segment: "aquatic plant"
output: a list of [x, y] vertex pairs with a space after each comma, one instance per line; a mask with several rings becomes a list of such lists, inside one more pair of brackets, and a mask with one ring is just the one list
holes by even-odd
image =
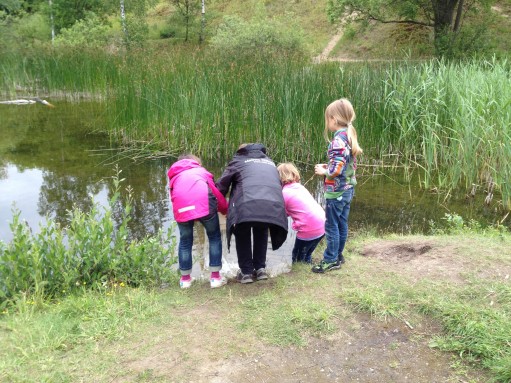
[[173, 255], [174, 237], [159, 231], [156, 235], [138, 240], [130, 240], [128, 233], [131, 205], [129, 200], [114, 221], [113, 216], [120, 194], [120, 171], [114, 178], [114, 192], [107, 207], [101, 207], [94, 202], [90, 211], [85, 212], [76, 207], [69, 212], [69, 227], [64, 228], [49, 219], [41, 225], [38, 233], [34, 235], [27, 224], [21, 221], [19, 212], [14, 212], [11, 227], [13, 238], [9, 243], [0, 242], [0, 306], [8, 304], [21, 297], [34, 301], [61, 296], [76, 289], [109, 287], [113, 284], [124, 284], [132, 286], [147, 285], [158, 285], [169, 280], [172, 274], [171, 265], [177, 262]]

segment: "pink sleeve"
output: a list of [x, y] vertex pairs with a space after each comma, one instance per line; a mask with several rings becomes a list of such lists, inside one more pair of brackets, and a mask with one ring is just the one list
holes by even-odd
[[221, 214], [226, 215], [228, 209], [228, 205], [227, 201], [223, 195], [217, 188], [213, 180], [208, 177], [208, 184], [211, 189], [217, 200], [218, 206], [218, 210]]

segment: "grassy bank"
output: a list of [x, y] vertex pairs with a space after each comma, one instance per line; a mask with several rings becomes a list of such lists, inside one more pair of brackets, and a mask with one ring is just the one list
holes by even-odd
[[[378, 358], [399, 376], [407, 375], [412, 381], [429, 381], [419, 375], [422, 359], [430, 363], [427, 369], [434, 371], [448, 365], [449, 379], [476, 382], [488, 381], [507, 382], [511, 379], [511, 350], [509, 343], [511, 306], [509, 234], [494, 231], [485, 233], [458, 226], [454, 233], [427, 237], [389, 237], [382, 239], [356, 234], [349, 243], [346, 265], [340, 270], [323, 275], [312, 274], [307, 266], [295, 265], [291, 273], [246, 286], [230, 282], [224, 289], [212, 290], [205, 284], [199, 283], [187, 291], [179, 290], [176, 281], [164, 290], [112, 286], [104, 291], [82, 291], [50, 303], [35, 305], [22, 299], [0, 316], [0, 379], [7, 382], [124, 381], [201, 381], [206, 376], [226, 379], [244, 371], [240, 366], [257, 363], [267, 352], [287, 357], [292, 365], [291, 370], [281, 369], [279, 378], [297, 376], [308, 371], [326, 378], [326, 372], [309, 360], [316, 353], [322, 358], [348, 342], [355, 351], [366, 327], [402, 334], [390, 343], [385, 354], [381, 345], [370, 343], [381, 356], [367, 363], [366, 367], [382, 368]], [[430, 346], [416, 349], [421, 355], [414, 371], [405, 371], [406, 360], [414, 357], [406, 347]], [[348, 352], [329, 367], [348, 366], [356, 361], [357, 355]], [[304, 371], [295, 359], [306, 354], [311, 352]], [[433, 349], [445, 351], [436, 364], [432, 364]], [[395, 361], [387, 363], [386, 352], [394, 355]], [[265, 377], [271, 381], [271, 370], [266, 368]]]

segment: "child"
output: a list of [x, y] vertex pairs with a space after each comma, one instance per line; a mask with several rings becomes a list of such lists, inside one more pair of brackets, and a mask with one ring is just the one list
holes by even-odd
[[222, 247], [220, 226], [217, 211], [225, 215], [227, 211], [227, 203], [223, 195], [219, 192], [214, 183], [213, 175], [201, 166], [200, 159], [192, 155], [183, 155], [168, 170], [169, 185], [174, 217], [177, 223], [180, 233], [178, 253], [179, 267], [181, 272], [180, 287], [184, 289], [190, 287], [193, 280], [190, 275], [192, 268], [193, 227], [196, 220], [200, 221], [206, 231], [209, 241], [209, 267], [211, 271], [210, 284], [211, 288], [221, 287], [227, 283], [226, 279], [219, 274], [222, 267]]
[[[261, 144], [254, 144], [242, 144], [218, 181], [217, 186], [220, 192], [225, 196], [230, 191], [229, 207], [226, 226], [228, 247], [230, 247], [230, 238], [234, 233], [237, 254], [240, 270], [237, 275], [237, 280], [244, 284], [259, 280], [269, 279], [266, 270], [266, 258], [269, 230], [271, 237], [273, 250], [278, 249], [286, 239], [288, 226], [281, 186], [278, 173], [274, 163], [266, 154], [266, 148]], [[253, 235], [253, 246], [251, 239]]]
[[300, 175], [297, 168], [291, 163], [282, 163], [277, 167], [283, 187], [282, 191], [284, 197], [286, 212], [293, 220], [292, 227], [297, 232], [296, 239], [292, 253], [292, 262], [300, 262], [311, 263], [312, 259], [312, 254], [318, 244], [323, 237], [325, 232], [325, 213], [323, 209], [304, 186], [300, 182]]
[[[355, 173], [356, 165], [356, 156], [363, 152], [359, 145], [356, 131], [352, 123], [355, 118], [355, 114], [352, 104], [345, 98], [333, 102], [325, 109], [325, 127], [324, 136], [328, 143], [328, 164], [315, 164], [315, 174], [324, 176], [324, 188], [326, 204], [326, 217], [325, 230], [327, 247], [324, 253], [323, 260], [312, 268], [312, 272], [319, 273], [340, 268], [344, 260], [343, 252], [348, 233], [348, 217], [356, 183]], [[334, 133], [333, 139], [329, 143], [328, 136], [329, 131]]]

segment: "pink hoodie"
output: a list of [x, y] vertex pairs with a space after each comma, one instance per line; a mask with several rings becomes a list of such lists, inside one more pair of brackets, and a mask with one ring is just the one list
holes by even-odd
[[169, 169], [167, 173], [169, 181], [170, 193], [174, 217], [177, 222], [185, 222], [201, 218], [210, 214], [208, 193], [210, 188], [217, 199], [218, 207], [218, 211], [223, 214], [227, 214], [227, 202], [224, 196], [219, 192], [214, 183], [213, 175], [200, 165], [197, 161], [189, 159], [184, 159], [174, 163]]
[[302, 184], [296, 182], [283, 185], [283, 193], [287, 215], [293, 219], [292, 227], [297, 233], [297, 238], [304, 240], [311, 240], [319, 237], [325, 233], [325, 213], [323, 209]]

